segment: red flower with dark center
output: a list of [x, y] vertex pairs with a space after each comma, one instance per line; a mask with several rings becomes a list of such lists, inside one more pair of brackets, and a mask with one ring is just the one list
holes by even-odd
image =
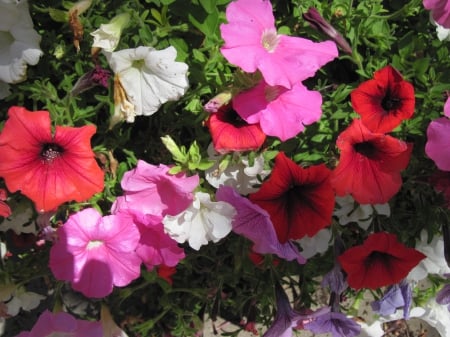
[[412, 152], [412, 145], [390, 136], [380, 133], [372, 133], [359, 119], [355, 119], [349, 127], [340, 134], [337, 140], [337, 146], [340, 150], [340, 159], [331, 176], [331, 183], [335, 190], [337, 195], [342, 196], [349, 194], [360, 204], [380, 204], [385, 203], [398, 192], [402, 184], [400, 171], [407, 167]]
[[370, 235], [362, 245], [356, 246], [349, 249], [339, 256], [338, 260], [344, 270], [347, 274], [347, 281], [350, 287], [356, 289], [367, 288], [374, 289], [399, 283], [420, 261], [427, 256], [412, 248], [408, 248], [398, 241], [396, 235], [385, 232], [379, 232]]
[[0, 163], [0, 176], [4, 178], [7, 188], [12, 192], [20, 190], [22, 194], [34, 201], [36, 209], [40, 212], [45, 212], [53, 210], [66, 201], [74, 200], [80, 202], [88, 199], [96, 193], [102, 191], [104, 184], [104, 174], [96, 162], [90, 144], [90, 139], [97, 129], [92, 124], [80, 128], [56, 126], [54, 135], [52, 135], [50, 117], [48, 111], [38, 111], [32, 112], [20, 107], [11, 107], [8, 112], [9, 117], [0, 135], [0, 152], [2, 156]]
[[374, 79], [368, 80], [359, 85], [351, 94], [351, 100], [354, 110], [361, 115], [361, 118], [366, 127], [373, 132], [382, 133], [390, 132], [404, 120], [411, 118], [414, 112], [415, 105], [414, 88], [412, 84], [404, 80], [401, 74], [394, 68], [388, 65], [374, 73]]
[[232, 151], [241, 151], [256, 150], [260, 148], [266, 139], [266, 136], [261, 129], [259, 124], [249, 124], [239, 117], [239, 115], [232, 109], [230, 105], [224, 105], [216, 113], [212, 113], [206, 122], [206, 125], [209, 129], [215, 150], [220, 153], [224, 153]]
[[278, 240], [283, 243], [290, 239], [300, 239], [307, 235], [311, 237], [324, 228], [331, 224], [331, 218], [334, 206], [334, 193], [329, 181], [330, 170], [323, 164], [306, 168], [302, 168], [290, 159], [281, 151], [275, 158], [275, 164], [269, 179], [265, 181], [257, 192], [249, 195], [250, 200], [268, 212], [277, 234]]

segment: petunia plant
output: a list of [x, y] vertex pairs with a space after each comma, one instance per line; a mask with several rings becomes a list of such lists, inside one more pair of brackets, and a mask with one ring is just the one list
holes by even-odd
[[448, 1], [316, 0], [152, 0], [110, 1], [0, 0], [0, 335], [5, 337], [94, 336], [110, 337], [175, 336], [243, 336], [244, 332], [269, 337], [327, 333], [334, 337], [400, 336], [406, 328], [408, 336], [419, 337], [409, 319], [421, 319], [431, 337], [449, 337], [450, 213], [450, 61], [448, 34], [450, 13]]

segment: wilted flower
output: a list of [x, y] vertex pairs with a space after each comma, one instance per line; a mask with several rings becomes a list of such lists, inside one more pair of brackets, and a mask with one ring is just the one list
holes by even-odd
[[27, 65], [37, 65], [42, 52], [39, 46], [41, 39], [40, 35], [34, 30], [32, 20], [29, 13], [28, 2], [24, 0], [17, 4], [0, 2], [0, 35], [1, 41], [0, 48], [0, 85], [3, 89], [0, 95], [0, 99], [6, 96], [8, 92], [7, 87], [1, 82], [10, 83], [17, 83], [26, 80]]
[[99, 25], [101, 27], [90, 34], [94, 37], [93, 47], [101, 48], [107, 52], [111, 52], [115, 50], [119, 42], [122, 31], [128, 24], [130, 19], [130, 14], [126, 13], [121, 14], [117, 15], [108, 23]]

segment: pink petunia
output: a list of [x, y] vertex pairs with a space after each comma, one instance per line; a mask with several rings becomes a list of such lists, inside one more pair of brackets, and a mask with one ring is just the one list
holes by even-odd
[[84, 337], [88, 336], [91, 337], [103, 337], [103, 329], [101, 323], [82, 320], [78, 320], [69, 314], [64, 312], [52, 313], [47, 310], [40, 315], [38, 320], [31, 331], [24, 331], [15, 337], [47, 337], [51, 336]]
[[444, 105], [444, 114], [445, 116], [450, 118], [450, 97], [448, 97]]
[[254, 72], [259, 69], [268, 85], [280, 85], [288, 88], [314, 75], [318, 69], [339, 55], [335, 42], [329, 41], [317, 43], [310, 40], [298, 37], [294, 37], [277, 34], [271, 2], [267, 0], [237, 0], [230, 3], [226, 10], [226, 17], [229, 23], [220, 25], [221, 35], [225, 43], [221, 49], [222, 53], [227, 60], [247, 72]]
[[109, 295], [113, 289], [113, 285], [121, 287], [126, 286], [140, 275], [140, 268], [141, 260], [135, 251], [140, 239], [139, 231], [135, 224], [131, 222], [130, 217], [119, 214], [102, 217], [98, 211], [92, 208], [88, 208], [73, 214], [57, 232], [59, 239], [52, 247], [50, 253], [50, 268], [57, 279], [69, 281], [74, 289], [81, 292], [87, 297], [100, 298]]
[[266, 135], [279, 137], [282, 141], [295, 137], [300, 132], [304, 130], [304, 126], [311, 124], [320, 119], [322, 112], [321, 108], [322, 98], [319, 92], [315, 91], [309, 91], [306, 87], [301, 84], [293, 85], [290, 90], [280, 86], [271, 86], [262, 81], [251, 89], [242, 92], [233, 98], [233, 107], [243, 120], [251, 124], [259, 123], [263, 131]]
[[426, 9], [431, 11], [431, 15], [434, 21], [436, 21], [440, 25], [446, 28], [450, 28], [450, 2], [447, 0], [423, 0], [423, 4]]
[[432, 159], [440, 170], [446, 171], [450, 171], [450, 150], [449, 146], [450, 142], [450, 118], [443, 117], [435, 120], [430, 123], [427, 130], [427, 142], [425, 146], [425, 151], [428, 156]]
[[175, 215], [186, 209], [191, 203], [193, 199], [192, 191], [196, 188], [199, 183], [199, 179], [198, 175], [188, 177], [183, 173], [173, 175], [169, 173], [170, 167], [163, 164], [156, 166], [139, 160], [136, 168], [125, 173], [122, 179], [121, 185], [125, 195], [117, 198], [112, 207], [112, 213], [117, 213], [121, 210], [127, 208], [144, 215], [150, 215], [160, 217], [167, 215]]

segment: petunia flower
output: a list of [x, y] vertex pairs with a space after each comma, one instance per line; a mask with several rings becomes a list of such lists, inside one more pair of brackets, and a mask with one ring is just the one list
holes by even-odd
[[287, 157], [284, 153], [280, 152], [275, 159], [275, 164], [271, 174], [258, 191], [249, 195], [251, 201], [268, 212], [277, 234], [278, 239], [283, 243], [290, 239], [300, 239], [307, 235], [311, 237], [324, 228], [331, 224], [331, 218], [334, 206], [334, 193], [329, 181], [330, 171], [324, 164], [303, 168]]
[[139, 276], [141, 260], [135, 251], [140, 238], [139, 232], [135, 224], [129, 221], [129, 217], [119, 214], [102, 217], [98, 211], [92, 208], [87, 208], [70, 216], [67, 221], [57, 232], [59, 240], [53, 245], [50, 251], [50, 268], [57, 279], [71, 282], [73, 288], [88, 297], [97, 298], [105, 297], [111, 293], [114, 286], [122, 287], [127, 285]]
[[425, 146], [425, 151], [427, 156], [431, 158], [439, 169], [445, 171], [450, 171], [450, 149], [448, 145], [450, 142], [450, 118], [442, 117], [435, 120], [430, 123], [427, 129], [427, 142]]
[[238, 153], [233, 157], [225, 168], [221, 167], [223, 156], [215, 154], [212, 146], [208, 146], [208, 151], [209, 159], [215, 162], [213, 166], [205, 171], [205, 178], [209, 184], [217, 189], [222, 185], [231, 186], [235, 188], [240, 194], [245, 195], [257, 191], [258, 187], [255, 186], [260, 183], [259, 177], [263, 179], [271, 172], [264, 169], [264, 158], [262, 154], [256, 156], [253, 160], [253, 164], [251, 167], [248, 156]]
[[18, 315], [21, 310], [30, 311], [34, 309], [39, 306], [41, 301], [46, 297], [31, 291], [27, 291], [22, 287], [18, 286], [14, 284], [10, 284], [1, 284], [0, 291], [0, 302], [4, 302], [7, 310], [6, 314], [11, 317]]
[[424, 8], [431, 11], [431, 14], [434, 21], [446, 28], [450, 28], [450, 3], [446, 0], [423, 0]]
[[210, 241], [216, 242], [228, 235], [232, 228], [231, 222], [236, 213], [234, 207], [228, 203], [223, 201], [212, 202], [209, 194], [202, 192], [196, 192], [195, 197], [190, 207], [181, 213], [174, 216], [166, 215], [163, 221], [165, 231], [175, 240], [180, 243], [187, 241], [192, 249], [199, 250], [202, 245], [206, 245]]
[[403, 120], [411, 118], [414, 112], [415, 104], [414, 88], [412, 84], [404, 80], [401, 74], [393, 66], [388, 65], [374, 73], [374, 78], [364, 82], [351, 92], [351, 100], [354, 110], [361, 115], [361, 120], [369, 130], [375, 133], [384, 133], [389, 132], [399, 125]]
[[188, 87], [187, 72], [189, 67], [184, 63], [175, 61], [177, 54], [176, 49], [171, 46], [161, 50], [157, 50], [151, 47], [140, 46], [134, 49], [126, 49], [115, 52], [105, 54], [112, 69], [121, 85], [125, 90], [127, 98], [134, 108], [134, 114], [148, 116], [154, 114], [162, 104], [168, 101], [173, 101], [178, 99], [184, 94]]
[[278, 34], [275, 25], [275, 21], [271, 3], [267, 0], [257, 0], [253, 1], [243, 0], [232, 1], [227, 7], [226, 12], [227, 23], [220, 26], [221, 35], [225, 43], [221, 49], [222, 54], [231, 63], [241, 68], [246, 72], [253, 72], [259, 70], [268, 84], [272, 86], [280, 85], [289, 88], [314, 75], [318, 69], [339, 55], [335, 43], [331, 41], [316, 43], [310, 40], [298, 37], [294, 37]]
[[56, 126], [54, 134], [52, 134], [50, 117], [48, 111], [38, 111], [32, 112], [20, 107], [11, 107], [8, 112], [9, 117], [0, 135], [0, 150], [2, 157], [0, 164], [0, 176], [4, 178], [8, 190], [12, 192], [19, 191], [33, 201], [38, 212], [44, 212], [53, 210], [63, 203], [74, 200], [78, 202], [84, 201], [104, 189], [104, 174], [96, 162], [89, 142], [96, 129], [92, 124], [81, 127], [70, 127]]
[[28, 1], [24, 0], [19, 3], [8, 3], [0, 2], [0, 34], [2, 42], [0, 44], [0, 82], [11, 83], [17, 83], [26, 80], [27, 65], [37, 65], [42, 52], [39, 46], [41, 39], [40, 35], [34, 30], [32, 20], [29, 12]]
[[218, 112], [220, 108], [228, 104], [230, 101], [232, 97], [232, 93], [230, 92], [225, 91], [218, 94], [208, 101], [203, 107], [205, 111], [210, 113], [214, 113]]
[[[447, 284], [443, 286], [443, 287], [436, 295], [436, 302], [441, 305], [447, 305], [448, 310], [450, 311], [450, 284]], [[446, 274], [447, 278], [449, 278], [450, 276], [450, 274]]]
[[259, 123], [263, 132], [267, 135], [277, 137], [284, 141], [294, 137], [304, 130], [305, 125], [309, 125], [319, 120], [321, 116], [322, 112], [321, 108], [322, 100], [321, 94], [316, 91], [310, 91], [301, 83], [293, 85], [290, 90], [280, 86], [270, 86], [266, 82], [262, 81], [254, 87], [248, 90], [241, 92], [234, 97], [232, 101], [233, 107], [241, 118], [250, 124]]
[[305, 258], [300, 254], [296, 246], [291, 240], [281, 243], [278, 239], [273, 225], [267, 212], [247, 199], [238, 194], [232, 187], [226, 186], [220, 186], [216, 193], [216, 200], [220, 201], [224, 201], [230, 204], [236, 209], [237, 213], [232, 220], [232, 231], [245, 237], [254, 243], [252, 250], [257, 253], [262, 254], [275, 254], [279, 257], [290, 261], [295, 260], [302, 265], [306, 262]]
[[332, 337], [351, 337], [358, 336], [361, 330], [361, 326], [352, 319], [348, 317], [344, 314], [339, 312], [327, 312], [304, 324], [305, 329], [307, 329], [316, 334], [330, 333]]
[[412, 299], [412, 289], [410, 285], [407, 281], [403, 280], [400, 283], [392, 285], [386, 290], [381, 299], [371, 302], [370, 304], [373, 310], [381, 315], [386, 316], [393, 314], [399, 308], [403, 308], [403, 318], [407, 320], [409, 316], [410, 307]]
[[198, 175], [188, 177], [183, 173], [173, 175], [169, 173], [170, 167], [163, 164], [157, 166], [147, 163], [143, 160], [139, 160], [135, 168], [125, 173], [122, 179], [121, 184], [124, 194], [116, 199], [112, 207], [112, 213], [117, 213], [122, 210], [127, 209], [137, 212], [143, 215], [149, 215], [162, 218], [166, 215], [175, 215], [185, 210], [191, 203], [193, 199], [193, 190], [199, 185], [199, 179]]
[[311, 258], [317, 254], [321, 254], [325, 253], [328, 249], [330, 245], [330, 241], [332, 234], [330, 230], [326, 228], [322, 229], [313, 236], [312, 237], [306, 236], [299, 240], [297, 240], [302, 249], [302, 255], [307, 259]]
[[332, 173], [331, 182], [338, 196], [351, 194], [355, 201], [361, 204], [383, 204], [390, 200], [399, 190], [402, 184], [401, 172], [408, 164], [413, 146], [391, 136], [378, 133], [373, 133], [364, 125], [360, 119], [355, 119], [350, 126], [339, 135], [336, 144], [340, 151], [339, 163]]
[[442, 194], [445, 203], [444, 204], [449, 210], [450, 208], [450, 171], [444, 171], [436, 170], [432, 175], [429, 180], [430, 184], [433, 186], [435, 191]]
[[81, 76], [77, 81], [70, 92], [72, 96], [76, 96], [83, 92], [92, 88], [96, 86], [102, 86], [106, 88], [108, 87], [108, 82], [110, 77], [110, 73], [108, 70], [104, 69], [99, 65], [97, 63], [93, 69], [86, 73]]
[[211, 135], [215, 150], [221, 154], [234, 151], [243, 151], [258, 150], [265, 141], [266, 137], [259, 124], [249, 124], [245, 121], [232, 109], [230, 105], [224, 105], [215, 113], [210, 114], [205, 124], [208, 128]]
[[365, 288], [376, 289], [380, 287], [392, 285], [398, 283], [426, 256], [420, 252], [412, 248], [408, 248], [398, 241], [396, 235], [385, 232], [379, 232], [369, 235], [362, 245], [356, 246], [348, 249], [337, 258], [344, 271], [347, 273], [347, 281], [350, 287], [357, 289]]
[[101, 48], [107, 52], [113, 52], [116, 48], [119, 42], [122, 31], [128, 24], [130, 19], [130, 14], [126, 13], [121, 13], [110, 20], [110, 22], [106, 24], [101, 24], [99, 29], [95, 30], [94, 32], [90, 33], [93, 36], [94, 40], [92, 47]]
[[104, 337], [101, 323], [75, 319], [72, 315], [64, 312], [52, 313], [46, 309], [39, 317], [31, 331], [22, 332], [15, 337], [47, 337], [54, 336], [87, 337], [85, 336], [94, 337]]
[[340, 224], [343, 225], [353, 222], [357, 223], [362, 229], [367, 230], [372, 222], [372, 216], [374, 212], [381, 215], [390, 216], [390, 208], [388, 203], [382, 204], [376, 204], [372, 205], [366, 204], [357, 204], [350, 194], [346, 196], [342, 197], [336, 196], [336, 204], [340, 207], [334, 210], [333, 215], [337, 217]]
[[3, 218], [9, 217], [12, 213], [10, 208], [6, 202], [5, 202], [7, 199], [7, 191], [4, 189], [0, 188], [0, 217], [5, 217]]

